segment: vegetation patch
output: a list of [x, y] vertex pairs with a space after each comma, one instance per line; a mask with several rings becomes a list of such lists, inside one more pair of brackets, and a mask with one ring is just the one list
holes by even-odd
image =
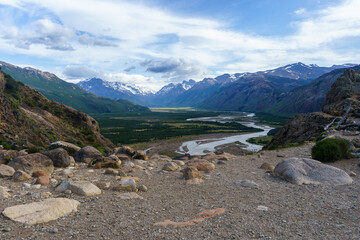
[[261, 146], [265, 146], [269, 144], [273, 138], [273, 136], [263, 136], [261, 137], [257, 137], [248, 139], [247, 142], [254, 144], [261, 145]]
[[332, 139], [328, 138], [320, 141], [315, 144], [315, 145], [312, 149], [312, 158], [318, 160], [322, 162], [332, 162], [336, 161], [340, 159], [349, 158], [350, 156], [349, 149], [350, 151], [350, 145], [348, 141], [344, 139], [335, 139], [337, 138]]

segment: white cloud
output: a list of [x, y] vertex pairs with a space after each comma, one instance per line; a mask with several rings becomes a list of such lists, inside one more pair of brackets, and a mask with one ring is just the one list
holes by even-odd
[[[355, 47], [338, 45], [344, 39], [351, 38], [360, 39], [360, 0], [343, 0], [337, 6], [333, 5], [320, 11], [313, 11], [302, 8], [295, 11], [295, 15], [301, 15], [301, 21], [293, 23], [295, 33], [285, 36], [263, 36], [247, 34], [237, 30], [229, 30], [225, 24], [214, 20], [195, 17], [185, 17], [157, 8], [128, 1], [65, 0], [61, 1], [47, 0], [20, 0], [14, 1], [0, 0], [1, 4], [7, 4], [21, 8], [25, 15], [28, 4], [33, 8], [46, 9], [55, 16], [56, 21], [39, 16], [32, 21], [23, 25], [10, 25], [0, 20], [0, 50], [4, 52], [26, 54], [49, 59], [61, 65], [75, 65], [86, 66], [90, 68], [103, 69], [109, 79], [125, 79], [150, 88], [157, 88], [170, 79], [176, 81], [192, 78], [198, 80], [217, 71], [232, 72], [254, 71], [263, 70], [293, 62], [316, 63], [320, 65], [347, 62], [360, 62], [360, 50]], [[125, 64], [131, 62], [138, 72], [143, 70], [143, 74], [120, 74], [121, 69], [134, 70]], [[162, 38], [159, 45], [159, 39], [164, 36], [172, 37], [172, 39]], [[32, 17], [37, 12], [31, 11]], [[144, 75], [160, 77], [148, 77]]]

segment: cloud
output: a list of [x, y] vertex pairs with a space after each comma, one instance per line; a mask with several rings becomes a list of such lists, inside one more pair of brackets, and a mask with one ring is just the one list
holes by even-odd
[[[8, 15], [0, 20], [0, 51], [9, 54], [23, 54], [39, 57], [62, 66], [73, 65], [95, 67], [119, 76], [118, 68], [130, 73], [137, 65], [139, 72], [143, 71], [141, 77], [128, 74], [124, 75], [126, 79], [144, 80], [144, 84], [150, 81], [159, 86], [168, 81], [178, 81], [190, 78], [198, 80], [204, 77], [220, 72], [242, 72], [263, 70], [294, 62], [316, 63], [320, 65], [328, 65], [346, 62], [360, 62], [360, 50], [357, 44], [347, 44], [349, 40], [360, 43], [360, 0], [340, 0], [338, 4], [323, 8], [323, 10], [299, 9], [294, 12], [302, 17], [292, 15], [297, 22], [290, 22], [293, 32], [287, 35], [260, 36], [255, 33], [250, 34], [239, 29], [229, 28], [226, 22], [221, 22], [210, 18], [185, 16], [150, 5], [151, 1], [81, 0], [77, 1], [67, 0], [60, 1], [46, 0], [0, 0], [1, 3], [17, 8], [18, 14]], [[45, 17], [42, 13], [45, 8], [50, 17]], [[131, 67], [126, 66], [131, 61]], [[147, 76], [157, 76], [151, 79]]]
[[301, 9], [297, 9], [294, 13], [297, 15], [302, 15], [308, 11], [304, 8], [299, 8]]
[[112, 43], [114, 42], [102, 38], [98, 38], [91, 36], [88, 34], [82, 34], [78, 36], [78, 42], [84, 45], [89, 45], [105, 47], [116, 47], [119, 46], [115, 43]]
[[98, 71], [93, 69], [86, 66], [66, 66], [63, 71], [62, 73], [65, 78], [68, 79], [85, 79], [95, 77], [97, 77], [102, 74]]
[[195, 77], [200, 75], [204, 76], [210, 73], [206, 69], [199, 67], [199, 64], [189, 62], [182, 59], [169, 58], [164, 60], [158, 60], [152, 59], [141, 62], [140, 66], [146, 67], [146, 71], [153, 73], [161, 73], [163, 78], [168, 78], [174, 81], [181, 81], [188, 78]]
[[8, 40], [9, 43], [21, 48], [29, 49], [31, 45], [38, 44], [45, 45], [47, 49], [51, 49], [63, 51], [71, 51], [75, 49], [69, 44], [69, 40], [74, 32], [69, 28], [65, 27], [48, 19], [41, 19], [32, 23], [28, 26], [23, 26], [22, 28], [18, 28], [14, 26], [6, 29], [3, 34], [3, 38]]
[[129, 67], [124, 69], [123, 71], [127, 72], [131, 72], [131, 71], [136, 69], [136, 66], [131, 66]]

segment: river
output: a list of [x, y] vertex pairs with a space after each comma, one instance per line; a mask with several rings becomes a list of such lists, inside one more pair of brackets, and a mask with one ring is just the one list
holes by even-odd
[[184, 154], [186, 153], [192, 155], [205, 155], [208, 151], [212, 152], [216, 151], [216, 147], [226, 144], [234, 143], [238, 141], [246, 145], [242, 148], [248, 151], [255, 152], [262, 150], [262, 146], [254, 144], [249, 143], [245, 140], [255, 137], [267, 136], [268, 132], [274, 128], [256, 123], [250, 120], [256, 115], [252, 113], [242, 113], [238, 115], [221, 115], [214, 117], [207, 117], [199, 118], [187, 119], [187, 121], [195, 121], [214, 122], [218, 122], [223, 123], [235, 121], [240, 123], [248, 127], [258, 128], [263, 130], [262, 132], [250, 133], [218, 138], [212, 138], [197, 140], [188, 141], [183, 143], [180, 147], [178, 153]]

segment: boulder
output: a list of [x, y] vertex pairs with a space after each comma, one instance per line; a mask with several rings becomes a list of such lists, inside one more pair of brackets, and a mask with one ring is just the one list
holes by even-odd
[[70, 156], [66, 150], [62, 148], [57, 148], [55, 149], [43, 152], [42, 154], [46, 155], [47, 156], [53, 161], [53, 165], [56, 167], [65, 168], [69, 166], [70, 166], [71, 162]]
[[10, 161], [8, 165], [12, 167], [16, 170], [21, 170], [26, 172], [31, 175], [32, 173], [36, 171], [41, 170], [45, 171], [51, 174], [53, 172], [54, 168], [53, 163], [51, 159], [45, 155], [38, 153], [33, 153], [35, 154], [30, 154], [23, 156], [17, 157], [14, 159]]
[[349, 184], [353, 181], [351, 177], [344, 171], [335, 167], [328, 165], [312, 159], [302, 158], [291, 158], [283, 161], [276, 165], [274, 172], [274, 176], [277, 176], [295, 184], [321, 184], [340, 185]]
[[90, 182], [86, 181], [73, 181], [75, 182], [70, 181], [69, 184], [69, 189], [74, 193], [79, 195], [88, 196], [93, 196], [101, 194], [101, 190], [95, 185]]
[[14, 221], [30, 225], [45, 223], [50, 221], [55, 220], [77, 210], [77, 208], [80, 203], [75, 200], [64, 198], [50, 198], [43, 201], [30, 203], [31, 204], [17, 205], [7, 208], [1, 213], [7, 217]]
[[89, 163], [93, 161], [95, 161], [99, 158], [102, 158], [103, 156], [100, 151], [99, 151], [95, 148], [91, 146], [87, 146], [83, 148], [82, 148], [77, 152], [74, 154], [74, 158], [76, 162], [82, 162]]
[[89, 162], [87, 166], [92, 167], [96, 169], [105, 168], [110, 168], [117, 169], [121, 168], [121, 164], [122, 164], [121, 160], [114, 155], [112, 155], [108, 157], [101, 156], [94, 160]]
[[0, 167], [0, 177], [4, 178], [7, 177], [12, 177], [15, 172], [14, 168], [10, 167], [12, 166], [6, 166], [8, 165], [1, 164]]
[[76, 152], [80, 150], [81, 148], [71, 143], [66, 142], [62, 141], [58, 141], [51, 144], [49, 148], [50, 150], [58, 148], [62, 148], [66, 150], [71, 156]]
[[188, 167], [183, 170], [183, 177], [187, 180], [197, 178], [202, 178], [202, 176], [198, 169], [195, 167]]
[[213, 170], [215, 169], [215, 165], [212, 163], [205, 160], [192, 160], [186, 163], [187, 166], [191, 166], [195, 167], [200, 171], [204, 171]]
[[176, 163], [170, 162], [168, 163], [167, 163], [163, 166], [162, 170], [169, 171], [176, 171], [180, 169], [180, 168]]
[[24, 182], [29, 180], [30, 178], [31, 180], [31, 176], [25, 172], [21, 170], [16, 171], [13, 175], [13, 180], [16, 182]]

